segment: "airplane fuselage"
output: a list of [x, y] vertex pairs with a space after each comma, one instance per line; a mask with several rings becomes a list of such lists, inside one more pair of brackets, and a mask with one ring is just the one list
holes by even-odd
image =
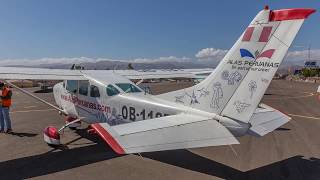
[[[110, 97], [106, 92], [107, 85], [101, 83], [94, 80], [89, 80], [88, 86], [94, 86], [98, 88], [99, 92], [99, 97], [91, 97], [92, 93], [88, 91], [88, 95], [82, 95], [79, 90], [79, 82], [77, 82], [77, 91], [71, 93], [66, 87], [69, 82], [66, 81], [56, 84], [53, 89], [56, 104], [70, 116], [74, 118], [80, 118], [87, 123], [91, 124], [94, 123], [107, 123], [111, 126], [132, 122], [156, 118], [183, 113], [200, 115], [210, 119], [214, 119], [218, 121], [230, 130], [234, 135], [239, 136], [244, 135], [250, 126], [247, 124], [232, 120], [228, 118], [220, 116], [216, 114], [207, 112], [177, 103], [161, 99], [156, 96], [148, 94], [142, 91], [133, 93], [120, 92], [119, 94]], [[88, 87], [89, 91], [93, 90]]]

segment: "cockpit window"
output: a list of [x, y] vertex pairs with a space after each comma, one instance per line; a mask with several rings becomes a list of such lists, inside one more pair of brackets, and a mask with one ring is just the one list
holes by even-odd
[[112, 85], [108, 85], [106, 89], [106, 91], [108, 96], [112, 96], [116, 95], [120, 93], [118, 89], [117, 89], [113, 86]]
[[67, 87], [66, 88], [69, 92], [73, 93], [77, 93], [78, 81], [74, 80], [67, 80]]
[[132, 84], [128, 83], [117, 83], [116, 85], [120, 88], [126, 93], [130, 93], [141, 92], [141, 90], [139, 88]]
[[86, 95], [88, 95], [88, 91], [89, 81], [85, 80], [82, 80], [78, 82], [79, 86], [79, 91], [78, 91], [80, 95], [88, 96]]
[[93, 97], [100, 97], [100, 95], [98, 87], [97, 87], [93, 85], [91, 85], [90, 88], [90, 96]]

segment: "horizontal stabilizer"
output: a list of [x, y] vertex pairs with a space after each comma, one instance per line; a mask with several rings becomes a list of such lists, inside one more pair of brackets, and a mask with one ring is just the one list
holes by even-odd
[[[230, 133], [228, 129], [215, 120], [209, 119], [204, 117], [184, 114], [178, 114], [180, 115], [175, 115], [152, 119], [129, 123], [110, 127], [107, 123], [99, 123], [98, 127], [102, 127], [106, 131], [111, 128], [114, 133], [98, 133], [101, 134], [105, 134], [109, 137], [102, 139], [107, 139], [107, 143], [118, 153], [135, 153], [167, 150], [191, 148], [224, 145], [235, 144], [239, 144], [238, 140]], [[110, 140], [110, 134], [113, 134], [113, 140]], [[121, 146], [122, 150], [116, 150]]]
[[248, 132], [248, 134], [256, 136], [263, 136], [273, 131], [286, 123], [291, 119], [290, 117], [271, 107], [263, 104], [261, 107], [257, 108], [250, 120], [251, 125], [252, 125]]

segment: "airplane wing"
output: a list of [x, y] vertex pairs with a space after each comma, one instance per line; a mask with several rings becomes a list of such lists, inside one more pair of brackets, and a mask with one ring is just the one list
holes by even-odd
[[116, 70], [115, 73], [126, 77], [129, 79], [133, 80], [142, 79], [158, 79], [177, 78], [196, 78], [196, 75], [192, 73], [181, 70], [173, 71], [156, 70], [152, 71], [145, 71], [127, 70]]
[[59, 69], [55, 69], [35, 68], [26, 68], [6, 67], [0, 67], [0, 79], [10, 80], [11, 79], [17, 80], [22, 79], [29, 79], [34, 80], [32, 79], [41, 80], [84, 80], [86, 79], [81, 72], [81, 71], [77, 70]]
[[186, 114], [179, 114], [170, 116], [169, 116], [146, 120], [113, 126], [110, 126], [106, 123], [99, 123], [91, 125], [96, 131], [112, 148], [116, 153], [123, 154], [158, 151], [178, 149], [225, 145], [235, 144], [239, 144], [238, 140], [230, 133], [228, 129], [215, 120], [209, 119], [204, 117]]
[[256, 109], [250, 120], [251, 127], [248, 132], [250, 135], [259, 136], [257, 137], [263, 136], [273, 131], [288, 122], [291, 118], [285, 114], [271, 107], [264, 104], [259, 104], [260, 107]]
[[88, 74], [96, 74], [102, 77], [107, 77], [108, 74], [113, 73], [123, 76], [127, 77], [127, 78], [132, 80], [141, 79], [155, 79], [178, 78], [196, 78], [198, 74], [206, 74], [211, 73], [214, 69], [190, 69], [168, 70], [149, 70], [145, 71], [141, 70], [80, 70], [58, 69], [32, 68], [13, 67], [0, 67], [0, 79], [7, 79], [5, 80], [14, 79], [26, 79], [49, 80], [83, 80], [87, 79], [84, 76]]
[[214, 69], [205, 68], [207, 69], [179, 69], [171, 70], [167, 69], [155, 70], [82, 70], [81, 72], [90, 76], [94, 74], [94, 76], [101, 77], [106, 77], [107, 74], [112, 72], [113, 73], [123, 76], [131, 80], [135, 80], [158, 79], [179, 78], [197, 78], [198, 75], [205, 75], [209, 74], [214, 71], [212, 70]]

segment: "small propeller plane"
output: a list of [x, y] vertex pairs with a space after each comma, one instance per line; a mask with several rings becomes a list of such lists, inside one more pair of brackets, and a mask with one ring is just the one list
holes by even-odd
[[[29, 93], [31, 96], [55, 108], [67, 117], [67, 123], [60, 130], [50, 126], [44, 129], [44, 141], [51, 145], [60, 145], [60, 134], [65, 127], [74, 127], [81, 122], [89, 123], [92, 128], [116, 153], [123, 154], [202, 147], [237, 144], [240, 142], [235, 138], [248, 134], [258, 136], [263, 136], [288, 122], [290, 117], [260, 102], [275, 73], [285, 56], [291, 44], [304, 21], [310, 14], [314, 13], [315, 9], [289, 9], [271, 10], [267, 7], [259, 12], [213, 72], [201, 82], [191, 87], [158, 95], [152, 95], [145, 92], [130, 80], [141, 79], [191, 77], [204, 70], [186, 71], [143, 71], [127, 70], [121, 71], [71, 70], [3, 67], [0, 68], [0, 79], [8, 80], [13, 79], [22, 79], [65, 80], [52, 88], [57, 107]], [[28, 94], [24, 89], [20, 90]]]

